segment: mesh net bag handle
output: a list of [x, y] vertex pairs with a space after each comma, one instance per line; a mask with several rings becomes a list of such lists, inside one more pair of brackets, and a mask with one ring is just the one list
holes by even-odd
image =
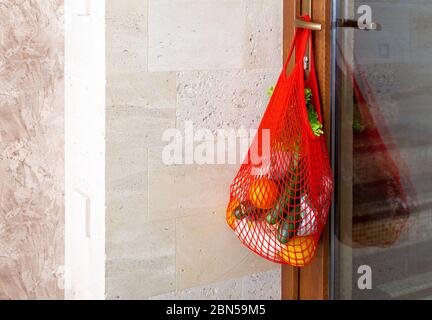
[[[306, 29], [296, 29], [295, 36], [288, 57], [254, 139], [244, 161], [235, 177], [230, 189], [230, 199], [226, 214], [227, 222], [242, 243], [255, 253], [266, 259], [277, 263], [288, 264], [299, 267], [309, 264], [316, 252], [317, 244], [327, 219], [333, 188], [333, 180], [324, 136], [316, 136], [311, 127], [305, 97], [305, 86], [311, 93], [310, 102], [314, 108], [318, 119], [322, 122], [317, 81], [313, 56], [311, 54], [309, 75], [306, 81], [303, 66], [303, 59], [308, 43], [312, 51], [311, 31]], [[295, 65], [288, 76], [287, 68], [295, 50]], [[306, 15], [303, 20], [311, 21]]]
[[[318, 91], [318, 87], [316, 77], [315, 61], [313, 51], [313, 47], [312, 34], [311, 30], [307, 29], [302, 29], [296, 28], [295, 33], [294, 40], [292, 44], [283, 68], [282, 76], [286, 82], [288, 79], [287, 73], [288, 69], [288, 66], [291, 61], [294, 51], [296, 48], [295, 57], [295, 66], [303, 70], [304, 73], [303, 65], [306, 50], [309, 43], [310, 51], [309, 63], [310, 69], [309, 73], [310, 77], [305, 82], [304, 75], [298, 79], [302, 82], [303, 87], [307, 86], [308, 87], [317, 93], [314, 97], [315, 97], [314, 102], [315, 110], [318, 116], [319, 121], [322, 123], [322, 118], [320, 102]], [[301, 17], [306, 21], [311, 21], [308, 15]], [[304, 115], [307, 122], [308, 121], [307, 114], [305, 111]], [[312, 134], [311, 137], [315, 139], [315, 135]], [[306, 111], [306, 107], [302, 109]]]

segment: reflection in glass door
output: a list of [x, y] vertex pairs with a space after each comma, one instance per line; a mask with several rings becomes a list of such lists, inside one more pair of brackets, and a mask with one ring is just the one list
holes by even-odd
[[381, 0], [371, 1], [335, 0], [335, 33], [333, 46], [335, 119], [336, 135], [335, 152], [337, 179], [333, 225], [333, 249], [332, 296], [337, 299], [432, 299], [432, 22], [432, 1], [418, 0]]

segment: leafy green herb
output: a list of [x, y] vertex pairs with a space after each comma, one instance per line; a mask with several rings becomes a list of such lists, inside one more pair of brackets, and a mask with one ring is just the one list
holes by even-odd
[[364, 131], [365, 127], [358, 119], [354, 119], [353, 122], [353, 129], [359, 132], [360, 132]]
[[364, 131], [365, 129], [365, 125], [363, 125], [361, 120], [360, 117], [359, 113], [357, 109], [354, 109], [353, 118], [353, 122], [352, 126], [355, 131], [360, 132]]
[[312, 93], [311, 89], [307, 88], [305, 90], [305, 96], [306, 102], [309, 121], [313, 132], [315, 136], [320, 136], [324, 134], [323, 127], [319, 120], [318, 115], [316, 112], [314, 107], [311, 102], [312, 97]]
[[[320, 136], [324, 134], [323, 127], [319, 120], [318, 115], [315, 110], [314, 107], [311, 102], [312, 98], [312, 93], [311, 89], [307, 88], [305, 90], [305, 98], [306, 102], [309, 121], [313, 132], [315, 136]], [[273, 86], [268, 89], [267, 94], [270, 96], [272, 96], [276, 87]]]
[[308, 107], [311, 103], [312, 95], [312, 90], [308, 88], [305, 88], [305, 96], [306, 104]]
[[269, 95], [271, 97], [273, 95], [275, 88], [276, 87], [272, 86], [267, 90], [268, 97]]

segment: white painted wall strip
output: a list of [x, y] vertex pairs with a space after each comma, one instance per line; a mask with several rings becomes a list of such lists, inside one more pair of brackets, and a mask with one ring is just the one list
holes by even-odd
[[105, 293], [105, 0], [65, 0], [65, 192], [66, 219], [65, 224], [65, 268], [66, 282], [65, 299], [105, 299]]

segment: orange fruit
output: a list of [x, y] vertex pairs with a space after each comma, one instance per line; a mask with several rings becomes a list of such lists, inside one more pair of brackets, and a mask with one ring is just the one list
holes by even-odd
[[273, 207], [278, 197], [279, 193], [278, 187], [274, 181], [264, 178], [260, 178], [252, 183], [249, 189], [249, 194], [248, 192], [249, 199], [254, 206], [260, 209], [269, 209]]
[[237, 220], [234, 214], [235, 210], [240, 206], [240, 202], [237, 199], [233, 198], [228, 205], [226, 217], [227, 222], [229, 226], [233, 229], [235, 229], [237, 224]]
[[301, 237], [296, 237], [288, 241], [286, 245], [282, 246], [282, 248], [279, 254], [283, 261], [293, 266], [297, 267], [301, 267], [307, 265], [311, 261], [314, 256], [316, 252], [316, 245], [314, 240], [312, 236], [305, 236], [307, 237], [299, 236]]
[[231, 195], [237, 199], [241, 202], [247, 201], [247, 192], [249, 188], [250, 184], [250, 180], [247, 176], [243, 175], [241, 176], [237, 176], [234, 181], [234, 182], [231, 186]]

